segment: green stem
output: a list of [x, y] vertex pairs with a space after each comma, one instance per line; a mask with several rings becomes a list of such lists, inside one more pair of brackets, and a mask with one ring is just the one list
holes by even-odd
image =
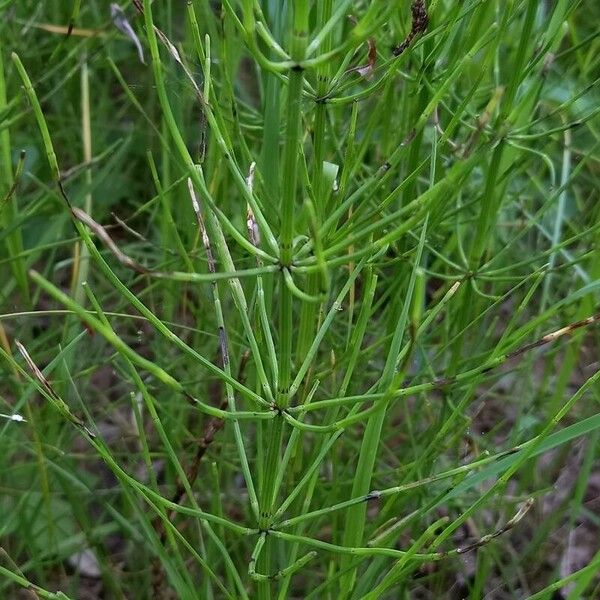
[[[388, 407], [404, 378], [404, 369], [396, 373], [402, 343], [408, 322], [411, 305], [427, 230], [427, 217], [422, 229], [420, 242], [416, 252], [414, 264], [401, 313], [398, 319], [381, 378], [378, 384], [378, 390], [384, 393], [381, 404], [368, 419], [360, 450], [356, 472], [352, 488], [352, 496], [364, 495], [369, 491], [376, 461], [382, 430]], [[353, 507], [348, 511], [344, 530], [343, 541], [344, 546], [351, 547], [359, 546], [362, 542], [366, 512], [366, 504]], [[349, 568], [350, 564], [349, 559], [343, 559], [341, 565], [341, 571], [348, 569], [341, 579], [340, 584], [341, 589], [340, 598], [348, 598], [354, 586], [356, 577], [356, 568]]]
[[[6, 245], [11, 259], [10, 266], [23, 298], [26, 305], [30, 304], [30, 296], [29, 285], [26, 273], [26, 266], [22, 257], [23, 247], [21, 228], [15, 228], [6, 239]], [[0, 199], [4, 198], [15, 183], [13, 173], [11, 150], [11, 142], [9, 129], [7, 125], [0, 130], [0, 182]], [[16, 200], [13, 194], [6, 206], [0, 206], [0, 225], [7, 228], [13, 223], [17, 222], [19, 217]], [[8, 108], [4, 67], [2, 40], [0, 38], [0, 114]]]
[[[279, 244], [281, 265], [289, 269], [292, 265], [294, 226], [294, 218], [297, 205], [298, 149], [300, 141], [301, 110], [304, 75], [303, 69], [298, 66], [289, 70], [287, 96], [287, 122], [282, 171], [280, 216], [281, 220]], [[293, 295], [284, 278], [283, 269], [279, 278], [279, 382], [276, 402], [279, 409], [286, 409], [289, 403], [289, 389], [291, 380], [293, 328]], [[281, 458], [281, 446], [283, 439], [283, 419], [280, 415], [266, 430], [269, 439], [266, 455], [265, 472], [261, 497], [261, 528], [270, 525], [274, 502], [277, 467]], [[307, 43], [309, 6], [308, 0], [300, 0], [294, 4], [293, 29], [290, 42], [290, 52], [292, 59], [298, 63], [303, 60]], [[260, 558], [259, 567], [262, 573], [270, 571], [273, 541], [268, 539]], [[260, 600], [270, 598], [271, 590], [268, 582], [263, 582], [258, 587]]]

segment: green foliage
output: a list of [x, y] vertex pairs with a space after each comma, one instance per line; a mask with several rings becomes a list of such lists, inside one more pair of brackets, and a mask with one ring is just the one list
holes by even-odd
[[[584, 500], [592, 473], [597, 474], [600, 422], [598, 347], [600, 124], [598, 6], [575, 0], [356, 1], [192, 0], [185, 2], [138, 0], [120, 7], [95, 0], [66, 2], [0, 0], [0, 272], [0, 424], [1, 510], [0, 597], [15, 597], [21, 587], [42, 598], [86, 598], [99, 589], [109, 598], [483, 598], [548, 598], [560, 588], [568, 599], [596, 597], [599, 558], [594, 547], [582, 565], [563, 565], [569, 542], [556, 533], [599, 524]], [[77, 561], [84, 554], [94, 562], [93, 575]]]

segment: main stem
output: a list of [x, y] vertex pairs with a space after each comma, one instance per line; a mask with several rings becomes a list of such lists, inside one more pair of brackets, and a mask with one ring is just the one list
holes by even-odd
[[[288, 78], [287, 105], [286, 113], [287, 121], [282, 170], [280, 214], [281, 223], [279, 243], [280, 251], [281, 273], [279, 283], [280, 306], [279, 315], [279, 384], [276, 401], [278, 409], [285, 409], [289, 404], [289, 389], [291, 380], [293, 327], [293, 310], [292, 295], [284, 280], [283, 270], [291, 267], [293, 254], [294, 218], [296, 203], [298, 171], [298, 148], [300, 141], [302, 93], [304, 77], [304, 73], [300, 63], [304, 59], [307, 44], [309, 7], [307, 0], [300, 0], [294, 3], [293, 29], [290, 41], [290, 55], [297, 64], [289, 71]], [[261, 511], [259, 527], [266, 530], [270, 527], [277, 491], [275, 487], [276, 472], [280, 460], [283, 435], [283, 417], [277, 416], [267, 431], [269, 440], [266, 459], [266, 469], [261, 497]], [[267, 539], [259, 566], [264, 574], [270, 569], [273, 541]], [[269, 598], [271, 594], [270, 584], [264, 583], [259, 585], [259, 598]]]
[[294, 214], [296, 206], [297, 174], [298, 148], [300, 132], [301, 100], [302, 88], [304, 75], [302, 70], [296, 69], [289, 72], [286, 139], [284, 149], [281, 204], [280, 257], [282, 272], [280, 278], [280, 377], [277, 403], [280, 408], [286, 408], [289, 402], [288, 393], [291, 375], [291, 359], [293, 334], [292, 327], [292, 295], [283, 278], [283, 269], [290, 268], [292, 263], [292, 247], [294, 231]]
[[[322, 102], [316, 105], [313, 129], [313, 163], [312, 186], [315, 199], [315, 208], [318, 226], [322, 225], [327, 197], [323, 182], [323, 169], [326, 115], [327, 105]], [[318, 320], [319, 304], [305, 302], [302, 306], [300, 316], [300, 323], [297, 338], [296, 350], [298, 356], [305, 356], [313, 339]], [[325, 63], [317, 69], [317, 97], [323, 97], [326, 93], [329, 82], [329, 63]], [[332, 12], [332, 0], [323, 0], [319, 5], [318, 24], [321, 28], [330, 19]], [[312, 296], [319, 295], [321, 278], [318, 273], [311, 273], [307, 279], [307, 293]], [[327, 35], [323, 43], [323, 52], [329, 51], [331, 47], [331, 35]]]

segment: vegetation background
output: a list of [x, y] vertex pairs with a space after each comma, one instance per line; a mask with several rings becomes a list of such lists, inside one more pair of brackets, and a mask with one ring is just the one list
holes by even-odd
[[600, 598], [600, 368], [598, 357], [600, 122], [600, 4], [589, 0], [294, 0], [137, 0], [119, 5], [97, 0], [0, 0], [0, 597], [73, 599], [214, 598], [490, 598]]

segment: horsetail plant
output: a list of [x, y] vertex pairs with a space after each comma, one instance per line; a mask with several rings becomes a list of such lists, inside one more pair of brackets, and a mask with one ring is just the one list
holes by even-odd
[[[346, 600], [421, 597], [490, 597], [541, 598], [569, 583], [573, 598], [594, 597], [593, 552], [578, 569], [549, 571], [543, 555], [553, 527], [593, 520], [584, 504], [586, 485], [598, 455], [600, 372], [590, 354], [598, 340], [598, 147], [598, 39], [586, 15], [600, 10], [564, 0], [365, 1], [188, 0], [184, 9], [172, 1], [58, 3], [0, 0], [9, 17], [0, 27], [1, 51], [12, 50], [12, 67], [0, 56], [0, 210], [5, 252], [0, 264], [11, 279], [1, 290], [5, 308], [18, 290], [21, 307], [0, 313], [0, 352], [7, 386], [0, 391], [4, 464], [14, 481], [3, 480], [2, 598], [24, 587], [37, 598], [81, 598], [88, 579], [97, 579], [104, 598], [322, 598]], [[576, 460], [581, 468], [575, 499], [547, 519], [555, 479]], [[39, 39], [39, 59], [22, 40]], [[532, 561], [532, 572], [522, 569], [520, 556]], [[25, 146], [19, 158], [14, 155], [15, 139]]]

